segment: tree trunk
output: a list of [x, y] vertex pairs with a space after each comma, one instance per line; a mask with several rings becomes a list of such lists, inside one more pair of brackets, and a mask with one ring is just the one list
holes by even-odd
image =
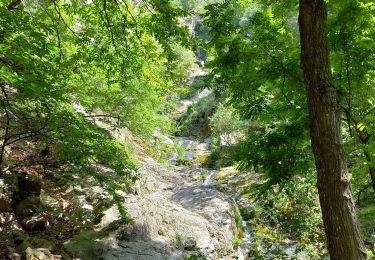
[[301, 47], [301, 66], [304, 76], [310, 120], [311, 141], [317, 170], [317, 184], [325, 229], [331, 260], [348, 260], [367, 259], [363, 243], [358, 229], [355, 208], [343, 146], [341, 130], [341, 118], [337, 95], [332, 81], [327, 42], [326, 28], [327, 12], [324, 0], [300, 0], [299, 11], [299, 20]]

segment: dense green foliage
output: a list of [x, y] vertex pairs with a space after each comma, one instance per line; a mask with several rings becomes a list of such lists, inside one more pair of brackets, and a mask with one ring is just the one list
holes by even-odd
[[[308, 117], [302, 75], [299, 66], [300, 53], [298, 23], [298, 1], [225, 1], [206, 6], [203, 24], [210, 29], [203, 40], [211, 58], [206, 66], [211, 70], [207, 81], [216, 91], [229, 95], [229, 103], [247, 125], [244, 135], [235, 146], [232, 158], [240, 170], [255, 171], [265, 174], [268, 181], [255, 191], [260, 194], [256, 203], [259, 207], [259, 216], [267, 222], [271, 221], [278, 231], [296, 239], [303, 250], [318, 255], [325, 251], [315, 251], [324, 240], [315, 191], [311, 195], [302, 191], [316, 190], [313, 180], [315, 173], [315, 167], [310, 145]], [[345, 145], [347, 152], [355, 195], [362, 193], [366, 200], [365, 204], [371, 208], [374, 202], [374, 194], [371, 190], [371, 179], [368, 172], [374, 164], [374, 105], [374, 30], [373, 26], [375, 6], [372, 2], [349, 0], [343, 3], [338, 1], [329, 1], [329, 13], [328, 24], [331, 59], [335, 85], [339, 92], [342, 112], [345, 118], [343, 128]], [[369, 210], [359, 216], [367, 240], [373, 240], [374, 229], [368, 227]], [[305, 217], [300, 211], [291, 212], [302, 207], [308, 212]], [[276, 194], [272, 191], [275, 185], [280, 185], [280, 191]], [[311, 220], [307, 226], [306, 218]], [[305, 236], [304, 231], [312, 236]], [[282, 201], [286, 203], [284, 208]]]
[[[118, 190], [127, 191], [137, 178], [137, 166], [132, 149], [135, 135], [146, 141], [153, 139], [159, 157], [167, 159], [173, 149], [177, 151], [179, 162], [183, 160], [184, 147], [163, 143], [161, 136], [174, 130], [176, 135], [193, 136], [200, 140], [210, 137], [212, 153], [206, 162], [208, 168], [235, 165], [241, 172], [261, 174], [266, 181], [260, 185], [246, 183], [241, 186], [241, 195], [250, 198], [253, 207], [252, 220], [255, 241], [252, 246], [252, 255], [261, 259], [268, 257], [279, 257], [286, 250], [276, 251], [272, 246], [289, 239], [297, 244], [297, 251], [315, 259], [326, 257], [325, 241], [315, 183], [315, 163], [311, 150], [308, 114], [300, 62], [300, 51], [297, 1], [279, 1], [227, 0], [223, 1], [167, 0], [134, 1], [122, 0], [29, 0], [1, 0], [0, 5], [0, 143], [0, 176], [9, 171], [22, 172], [25, 166], [37, 166], [51, 167], [72, 181], [78, 182], [88, 176], [92, 176], [116, 199]], [[338, 91], [343, 118], [342, 130], [354, 192], [357, 199], [359, 223], [366, 241], [375, 243], [375, 213], [373, 184], [369, 174], [375, 167], [375, 26], [375, 3], [364, 0], [327, 1], [329, 10], [328, 37], [334, 85]], [[189, 99], [205, 88], [213, 89], [211, 94], [193, 102], [182, 115], [175, 113], [178, 99]], [[240, 215], [236, 211], [236, 221], [241, 233], [234, 242], [239, 245], [244, 232]], [[207, 75], [191, 76], [204, 64]], [[29, 152], [18, 157], [12, 153], [17, 149]]]
[[210, 135], [210, 129], [208, 124], [209, 120], [208, 120], [214, 113], [216, 109], [217, 104], [215, 101], [215, 96], [212, 94], [200, 99], [188, 107], [186, 112], [183, 114], [179, 120], [177, 128], [177, 134], [183, 136], [196, 136], [197, 138], [204, 139]]
[[[113, 191], [134, 181], [136, 164], [133, 160], [126, 129], [137, 135], [149, 138], [156, 127], [161, 131], [169, 130], [170, 123], [164, 112], [168, 96], [176, 92], [179, 81], [186, 77], [186, 71], [190, 69], [191, 59], [181, 63], [190, 55], [179, 43], [188, 44], [189, 40], [186, 27], [179, 25], [177, 18], [186, 13], [166, 1], [148, 1], [136, 4], [125, 1], [14, 1], [0, 1], [0, 72], [1, 100], [1, 139], [2, 143], [0, 168], [2, 172], [9, 170], [19, 170], [21, 166], [38, 164], [45, 165], [62, 165], [66, 168], [74, 168], [83, 173], [90, 173], [100, 181], [103, 186]], [[9, 153], [10, 146], [18, 145], [25, 148], [30, 141], [45, 149], [50, 156], [48, 160], [12, 157]], [[121, 128], [122, 137], [118, 140], [113, 139], [113, 127]], [[97, 165], [102, 165], [117, 174], [110, 174], [106, 171], [100, 171]]]

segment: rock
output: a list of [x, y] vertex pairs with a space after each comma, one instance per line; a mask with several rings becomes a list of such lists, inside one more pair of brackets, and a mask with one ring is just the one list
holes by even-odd
[[192, 237], [188, 237], [183, 243], [183, 246], [185, 250], [195, 250], [197, 245], [197, 244], [196, 240]]
[[16, 208], [15, 212], [17, 216], [24, 217], [32, 216], [36, 211], [37, 210], [37, 206], [40, 204], [40, 200], [39, 196], [34, 196], [36, 197], [29, 197], [16, 204], [15, 207]]
[[23, 228], [27, 231], [31, 232], [32, 231], [43, 231], [47, 229], [49, 225], [49, 223], [47, 219], [43, 216], [41, 214], [37, 214], [37, 215], [32, 216], [22, 220], [20, 223]]
[[42, 189], [40, 196], [40, 201], [41, 205], [43, 205], [50, 208], [58, 208], [60, 204], [59, 201], [50, 196], [44, 191]]
[[161, 165], [150, 158], [145, 158], [144, 162], [140, 168], [140, 172], [145, 176], [144, 181], [155, 188], [136, 195], [128, 195], [124, 200], [124, 205], [127, 209], [128, 216], [132, 218], [132, 222], [122, 228], [118, 237], [118, 246], [111, 246], [105, 254], [103, 259], [183, 259], [186, 253], [192, 255], [196, 252], [200, 252], [207, 259], [228, 259], [233, 253], [233, 237], [236, 233], [236, 227], [233, 217], [233, 211], [231, 201], [215, 189], [203, 186], [201, 181], [194, 180], [190, 175], [197, 170], [187, 171], [185, 167], [176, 167], [174, 171]]
[[33, 249], [29, 247], [26, 250], [26, 260], [55, 260], [56, 258], [51, 253], [48, 249], [42, 248]]
[[112, 223], [119, 220], [120, 218], [120, 213], [117, 205], [113, 205], [113, 206], [103, 212], [102, 213], [101, 219], [98, 225], [96, 226], [100, 229], [101, 229], [108, 226]]
[[21, 260], [21, 255], [20, 254], [16, 252], [13, 252], [8, 255], [9, 259], [14, 260]]
[[15, 260], [21, 260], [21, 255], [17, 252], [15, 248], [11, 247], [8, 247], [8, 259]]
[[145, 260], [166, 260], [164, 259], [173, 260], [184, 260], [183, 253], [177, 250], [170, 248], [161, 241], [155, 241], [145, 242], [141, 241], [135, 242], [126, 242], [124, 241], [120, 243], [118, 248], [114, 248], [107, 252], [103, 255], [103, 259], [110, 260], [124, 259], [129, 260], [136, 260], [140, 259]]
[[174, 143], [172, 139], [167, 136], [163, 135], [163, 134], [156, 130], [156, 131], [153, 132], [153, 137], [157, 140], [158, 140], [162, 143], [169, 146], [173, 146]]

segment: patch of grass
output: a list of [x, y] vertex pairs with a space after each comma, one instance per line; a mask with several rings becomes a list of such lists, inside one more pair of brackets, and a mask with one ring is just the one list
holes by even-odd
[[234, 218], [236, 223], [237, 233], [238, 231], [237, 237], [238, 239], [242, 239], [245, 235], [245, 233], [244, 229], [242, 225], [242, 217], [240, 213], [239, 209], [237, 205], [235, 205], [234, 208]]
[[241, 245], [242, 241], [242, 239], [237, 236], [234, 236], [232, 239], [232, 241], [234, 245], [235, 248], [237, 248]]

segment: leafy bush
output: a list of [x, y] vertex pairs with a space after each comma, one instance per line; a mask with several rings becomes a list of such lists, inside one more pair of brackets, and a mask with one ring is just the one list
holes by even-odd
[[181, 122], [177, 129], [177, 135], [182, 136], [194, 136], [200, 139], [206, 138], [210, 133], [209, 123], [209, 119], [214, 113], [216, 109], [217, 103], [213, 94], [212, 94], [200, 99], [189, 106], [187, 110], [181, 117], [179, 120]]
[[289, 180], [296, 175], [305, 175], [314, 168], [309, 139], [308, 138], [309, 134], [307, 126], [307, 120], [304, 116], [290, 120], [278, 121], [267, 124], [260, 124], [255, 122], [249, 125], [246, 134], [246, 138], [239, 143], [234, 154], [234, 160], [238, 161], [240, 169], [245, 170], [253, 169], [257, 172], [265, 173], [268, 178], [268, 182], [271, 184], [281, 183]]
[[[271, 245], [276, 242], [283, 245], [286, 238], [297, 242], [297, 252], [308, 254], [308, 258], [324, 259], [328, 253], [325, 249], [325, 236], [321, 218], [321, 215], [315, 181], [310, 173], [310, 177], [295, 177], [283, 187], [276, 185], [270, 187], [270, 188], [259, 194], [259, 190], [254, 190], [256, 198], [253, 202], [254, 211], [255, 215], [253, 219], [254, 223], [254, 235], [256, 240], [255, 245]], [[258, 255], [263, 253], [258, 250]], [[278, 257], [279, 253], [274, 256]]]

